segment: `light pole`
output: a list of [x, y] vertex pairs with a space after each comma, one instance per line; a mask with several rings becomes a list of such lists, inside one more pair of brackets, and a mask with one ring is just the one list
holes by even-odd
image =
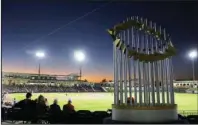
[[[40, 51], [39, 51], [35, 53], [35, 56], [39, 59], [41, 59], [45, 57], [45, 53]], [[39, 63], [38, 74], [40, 77], [40, 69], [41, 71], [40, 64], [40, 60]]]
[[[75, 59], [79, 62], [82, 63], [82, 60], [83, 62], [85, 58], [85, 54], [81, 51], [75, 51], [74, 54]], [[80, 64], [80, 73], [79, 71], [80, 77], [80, 81], [81, 83], [82, 71], [82, 64]]]
[[192, 65], [193, 73], [193, 82], [195, 79], [195, 75], [194, 64], [194, 60], [197, 56], [197, 50], [193, 50], [188, 53], [190, 54], [188, 54], [192, 61]]

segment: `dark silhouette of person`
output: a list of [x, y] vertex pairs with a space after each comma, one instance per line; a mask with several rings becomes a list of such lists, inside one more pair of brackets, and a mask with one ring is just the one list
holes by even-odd
[[[128, 97], [127, 100], [127, 104], [130, 104], [130, 97]], [[132, 101], [132, 103], [133, 105], [135, 101], [134, 97], [131, 97]]]
[[63, 107], [63, 113], [66, 114], [70, 114], [75, 112], [74, 105], [73, 107], [72, 102], [69, 98], [67, 105], [66, 103]]
[[[64, 121], [63, 119], [64, 122], [69, 124], [73, 123], [73, 119], [74, 121], [76, 117], [75, 115], [75, 111], [74, 107], [71, 103], [73, 102], [69, 99], [67, 105], [66, 103], [63, 107], [63, 115]], [[66, 116], [66, 120], [65, 118]]]
[[61, 110], [59, 104], [58, 106], [58, 101], [59, 100], [55, 99], [53, 104], [51, 105], [50, 106], [50, 113], [55, 114], [60, 114]]
[[48, 106], [46, 106], [45, 100], [44, 96], [40, 95], [38, 98], [36, 105], [36, 108], [37, 116], [43, 116], [47, 113], [48, 109]]
[[47, 98], [45, 98], [45, 102], [46, 106], [49, 106]]
[[59, 100], [55, 99], [53, 104], [51, 105], [50, 106], [50, 110], [49, 108], [50, 118], [51, 116], [50, 121], [51, 124], [55, 123], [59, 123], [57, 122], [61, 121], [61, 110], [59, 104], [58, 106], [58, 101]]
[[26, 99], [20, 101], [13, 106], [13, 109], [18, 108], [22, 109], [21, 110], [21, 114], [19, 115], [23, 115], [23, 118], [27, 120], [31, 120], [35, 118], [36, 109], [35, 111], [36, 107], [36, 102], [32, 100], [31, 101], [32, 94], [28, 92], [26, 95]]
[[14, 107], [21, 108], [21, 109], [30, 108], [30, 109], [34, 108], [35, 104], [35, 101], [31, 100], [32, 94], [28, 92], [26, 95], [26, 99], [20, 101], [14, 105]]

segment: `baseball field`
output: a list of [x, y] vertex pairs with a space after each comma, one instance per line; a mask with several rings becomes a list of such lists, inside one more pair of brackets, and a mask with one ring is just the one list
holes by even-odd
[[[111, 109], [111, 105], [113, 102], [113, 93], [66, 93], [33, 93], [33, 95], [32, 99], [34, 99], [38, 97], [39, 95], [43, 95], [44, 97], [48, 99], [49, 104], [52, 104], [54, 99], [58, 99], [58, 102], [61, 107], [61, 109], [63, 105], [67, 103], [68, 99], [71, 99], [73, 104], [74, 105], [76, 110], [89, 110], [93, 111], [102, 110], [106, 111], [107, 109]], [[198, 95], [196, 94], [179, 93], [175, 93], [175, 101], [177, 105], [178, 103], [178, 110], [182, 111], [191, 110], [198, 110]], [[9, 94], [7, 97], [10, 101], [14, 99], [15, 98], [17, 102], [25, 98], [25, 93], [17, 93], [15, 94]]]

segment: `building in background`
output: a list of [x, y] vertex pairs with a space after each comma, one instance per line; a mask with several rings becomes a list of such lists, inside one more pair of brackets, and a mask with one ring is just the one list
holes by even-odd
[[174, 87], [182, 87], [193, 88], [197, 88], [198, 86], [198, 80], [176, 80], [178, 81], [173, 81], [174, 85]]
[[[175, 80], [174, 79], [173, 84], [174, 87], [178, 87], [193, 88], [198, 88], [198, 80], [193, 80], [195, 81], [191, 80]], [[113, 86], [114, 82], [113, 81], [111, 82], [106, 82], [102, 83], [101, 82], [102, 86], [107, 87], [113, 87], [114, 85]], [[132, 87], [134, 87], [133, 82], [134, 84], [134, 80], [132, 80]], [[127, 81], [127, 85], [129, 88], [129, 84]], [[138, 79], [136, 82], [138, 83]]]
[[2, 84], [39, 84], [37, 83], [42, 84], [59, 84], [72, 85], [78, 83], [79, 83], [79, 75], [74, 73], [66, 75], [55, 75], [43, 74], [37, 75], [39, 74], [24, 73], [8, 72], [2, 72]]

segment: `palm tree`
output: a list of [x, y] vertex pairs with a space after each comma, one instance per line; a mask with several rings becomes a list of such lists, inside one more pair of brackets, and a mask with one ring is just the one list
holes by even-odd
[[108, 81], [104, 78], [102, 81], [102, 83], [104, 83]]

